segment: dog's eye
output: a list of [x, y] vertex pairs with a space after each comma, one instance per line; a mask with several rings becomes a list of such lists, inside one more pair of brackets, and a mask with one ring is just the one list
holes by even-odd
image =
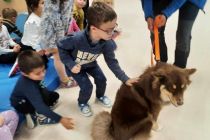
[[174, 88], [172, 89], [176, 89], [176, 85], [171, 86]]
[[183, 84], [182, 83], [181, 88], [184, 88], [186, 86]]

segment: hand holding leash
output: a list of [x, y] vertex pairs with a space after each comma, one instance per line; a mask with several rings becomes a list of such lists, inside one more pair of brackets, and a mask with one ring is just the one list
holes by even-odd
[[155, 25], [156, 26], [159, 28], [163, 26], [165, 26], [166, 22], [166, 18], [165, 15], [161, 14], [159, 16], [158, 14], [155, 18], [155, 23], [154, 21]]

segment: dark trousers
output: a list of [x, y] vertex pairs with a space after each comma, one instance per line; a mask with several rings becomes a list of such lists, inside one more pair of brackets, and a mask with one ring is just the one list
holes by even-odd
[[[34, 114], [36, 110], [35, 109], [30, 102], [26, 99], [23, 99], [19, 101], [14, 103], [15, 102], [12, 102], [12, 106], [19, 112], [23, 114]], [[59, 98], [59, 94], [56, 92], [46, 90], [48, 89], [43, 88], [42, 91], [42, 97], [45, 104], [50, 107], [51, 106], [55, 105], [53, 104], [57, 102]]]
[[[19, 44], [21, 47], [21, 49], [19, 53], [14, 52], [12, 52], [5, 54], [0, 55], [0, 64], [12, 64], [16, 61], [18, 54], [23, 51], [29, 50], [36, 51], [30, 46], [25, 45], [20, 42]], [[42, 57], [45, 64], [45, 68], [47, 68], [48, 58], [46, 55], [43, 55]]]
[[[185, 68], [187, 64], [187, 60], [190, 52], [191, 34], [192, 28], [195, 20], [198, 14], [199, 10], [199, 8], [189, 2], [187, 2], [179, 9], [178, 24], [176, 35], [176, 39], [175, 58], [174, 65], [179, 66], [177, 67]], [[164, 35], [165, 27], [163, 27], [159, 29], [160, 51], [160, 57], [161, 61], [166, 62], [167, 62], [168, 58], [167, 53], [167, 46], [165, 42], [165, 37]], [[158, 4], [156, 4], [157, 2], [153, 4], [154, 15], [156, 15], [160, 14], [163, 9], [170, 3], [164, 3], [165, 0], [163, 0], [163, 2], [162, 4], [161, 2]], [[151, 38], [153, 44], [154, 41], [154, 35], [155, 34], [151, 33]], [[160, 4], [161, 3], [162, 6], [159, 6]]]
[[[19, 53], [15, 52], [11, 52], [9, 53], [0, 55], [0, 63], [3, 64], [13, 64], [16, 60], [17, 57]], [[33, 50], [32, 47], [28, 46], [27, 46], [20, 44], [21, 48], [20, 53], [22, 51], [29, 50]]]
[[103, 96], [104, 96], [106, 88], [106, 78], [101, 69], [97, 64], [96, 66], [89, 68], [82, 69], [78, 74], [74, 74], [70, 72], [72, 77], [75, 79], [78, 84], [80, 88], [79, 96], [78, 101], [79, 104], [86, 104], [90, 98], [92, 93], [93, 87], [93, 86], [89, 78], [89, 75], [93, 77], [94, 78], [94, 82], [96, 86], [96, 97], [99, 98]]

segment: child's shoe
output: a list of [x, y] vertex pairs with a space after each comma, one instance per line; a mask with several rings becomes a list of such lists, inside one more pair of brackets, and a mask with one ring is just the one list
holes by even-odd
[[96, 98], [96, 103], [98, 103], [104, 106], [104, 107], [108, 107], [108, 108], [112, 107], [112, 104], [110, 99], [106, 96], [103, 96], [99, 98]]
[[52, 124], [56, 124], [58, 123], [53, 120], [47, 117], [46, 117], [42, 119], [38, 119], [39, 126], [40, 125], [47, 125]]
[[37, 115], [35, 114], [26, 114], [26, 126], [31, 129], [35, 127], [37, 124]]
[[11, 69], [9, 72], [8, 77], [12, 77], [13, 76], [17, 73], [19, 72], [19, 68], [17, 60], [16, 60]]
[[53, 124], [57, 124], [57, 122], [41, 114], [38, 114], [38, 116], [37, 120], [39, 125], [46, 125]]
[[55, 110], [59, 105], [59, 103], [57, 99], [53, 104], [52, 106], [49, 106], [51, 110]]
[[79, 104], [79, 107], [82, 115], [86, 117], [89, 117], [93, 115], [91, 114], [93, 114], [89, 105], [87, 104]]

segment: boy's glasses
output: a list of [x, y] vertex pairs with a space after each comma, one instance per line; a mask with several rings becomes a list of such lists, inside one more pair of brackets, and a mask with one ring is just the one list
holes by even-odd
[[118, 24], [116, 23], [114, 28], [110, 30], [104, 30], [100, 28], [96, 27], [98, 29], [109, 35], [112, 35], [116, 30], [118, 26]]

